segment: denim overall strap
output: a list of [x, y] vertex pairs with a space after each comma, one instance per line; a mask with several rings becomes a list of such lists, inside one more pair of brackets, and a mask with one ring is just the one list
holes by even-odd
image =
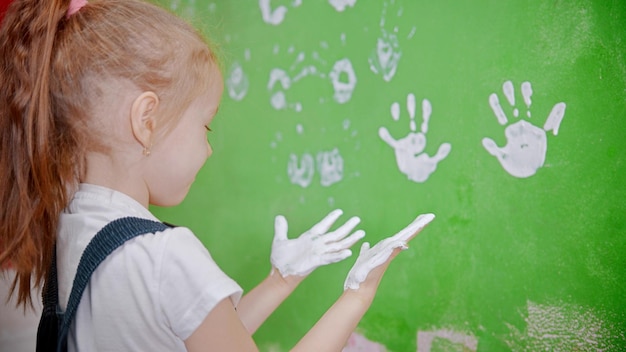
[[163, 223], [151, 220], [133, 217], [126, 217], [112, 221], [99, 231], [90, 242], [81, 256], [66, 310], [63, 315], [59, 325], [59, 337], [57, 341], [57, 351], [67, 351], [67, 337], [70, 326], [84, 291], [92, 274], [101, 262], [110, 254], [127, 241], [142, 234], [153, 233], [166, 230], [169, 226]]

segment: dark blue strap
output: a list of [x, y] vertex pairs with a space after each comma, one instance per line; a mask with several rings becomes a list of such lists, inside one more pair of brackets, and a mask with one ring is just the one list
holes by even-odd
[[115, 220], [108, 224], [98, 232], [90, 242], [81, 256], [66, 310], [59, 328], [59, 336], [57, 349], [66, 350], [67, 335], [72, 321], [84, 291], [92, 274], [101, 262], [110, 254], [127, 241], [142, 234], [153, 233], [163, 231], [170, 227], [158, 221], [132, 217], [126, 217]]

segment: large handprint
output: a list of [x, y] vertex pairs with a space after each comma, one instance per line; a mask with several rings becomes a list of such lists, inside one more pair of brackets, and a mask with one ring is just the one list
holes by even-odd
[[284, 278], [291, 275], [306, 276], [319, 266], [335, 263], [349, 257], [352, 253], [349, 248], [355, 243], [365, 236], [364, 230], [358, 230], [348, 236], [351, 231], [357, 226], [360, 221], [359, 217], [353, 217], [334, 231], [328, 232], [333, 223], [344, 213], [338, 209], [331, 212], [317, 224], [296, 239], [287, 239], [288, 224], [284, 216], [280, 215], [275, 217], [275, 233], [271, 253], [271, 262]]
[[435, 218], [435, 214], [421, 214], [414, 221], [398, 233], [379, 242], [375, 246], [371, 248], [368, 242], [363, 243], [359, 256], [350, 271], [344, 284], [344, 290], [350, 289], [355, 290], [359, 288], [360, 284], [364, 282], [368, 275], [372, 270], [386, 262], [393, 253], [395, 248], [407, 249], [407, 242], [411, 239], [423, 228]]
[[[504, 131], [507, 141], [506, 147], [498, 147], [495, 141], [490, 138], [483, 138], [482, 143], [484, 147], [489, 153], [497, 158], [503, 168], [514, 177], [525, 178], [533, 175], [544, 165], [547, 149], [547, 140], [546, 131], [552, 131], [554, 136], [558, 134], [559, 127], [565, 113], [566, 105], [563, 101], [554, 105], [542, 129], [522, 119], [507, 126]], [[489, 98], [489, 103], [500, 125], [506, 125], [509, 121], [498, 98], [497, 94], [493, 93]], [[506, 81], [502, 88], [504, 95], [513, 109], [512, 114], [514, 118], [519, 118], [519, 109], [515, 107], [515, 100], [514, 87], [512, 81]], [[527, 118], [531, 117], [530, 111], [532, 88], [530, 82], [523, 82], [521, 86], [522, 96], [527, 108]]]

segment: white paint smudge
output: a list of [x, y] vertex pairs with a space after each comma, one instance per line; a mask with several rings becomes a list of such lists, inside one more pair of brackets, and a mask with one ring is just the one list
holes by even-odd
[[[430, 102], [424, 98], [422, 103], [423, 115], [423, 122], [421, 126], [421, 132], [415, 132], [416, 126], [413, 117], [410, 117], [410, 131], [406, 137], [396, 140], [391, 136], [388, 130], [384, 127], [379, 127], [379, 137], [394, 149], [397, 164], [400, 171], [407, 176], [409, 180], [420, 183], [424, 183], [436, 169], [439, 162], [447, 157], [451, 149], [451, 145], [448, 143], [441, 144], [436, 154], [431, 157], [423, 152], [426, 146], [426, 133], [428, 129], [428, 122], [432, 109]], [[413, 94], [407, 95], [407, 110], [415, 112], [415, 98]], [[394, 108], [395, 102], [391, 107], [392, 113], [392, 119], [397, 120], [394, 114], [399, 108]]]
[[[477, 351], [478, 341], [476, 337], [470, 334], [459, 332], [449, 329], [438, 329], [440, 330], [428, 331], [418, 331], [417, 336], [417, 352], [427, 352], [443, 350], [450, 351]], [[445, 345], [449, 348], [437, 348], [440, 344]]]
[[349, 128], [351, 123], [349, 119], [345, 119], [344, 121], [343, 119], [342, 126], [344, 130], [348, 130]]
[[[272, 10], [270, 0], [259, 0], [259, 5], [261, 12], [263, 21], [269, 24], [274, 25], [278, 25], [282, 23], [288, 10], [286, 6], [281, 5]], [[300, 6], [303, 2], [300, 0], [295, 0], [291, 3], [293, 8]]]
[[[355, 88], [357, 81], [355, 72], [349, 59], [345, 58], [336, 62], [329, 75], [334, 89], [334, 98], [338, 103], [343, 104], [349, 101]], [[347, 81], [342, 81], [342, 74], [346, 73]]]
[[302, 134], [304, 130], [302, 124], [297, 124], [296, 127], [296, 131], [298, 134]]
[[625, 339], [623, 332], [619, 332], [618, 328], [606, 322], [596, 311], [580, 306], [560, 302], [555, 305], [544, 305], [528, 301], [525, 320], [526, 326], [523, 332], [511, 324], [507, 324], [511, 332], [506, 340], [507, 344], [512, 352], [523, 351], [613, 351], [619, 345], [623, 345]]
[[[549, 115], [542, 129], [531, 124], [525, 120], [521, 120], [506, 127], [504, 132], [507, 139], [507, 145], [501, 148], [490, 138], [483, 138], [482, 143], [484, 147], [489, 153], [497, 158], [503, 168], [511, 175], [520, 178], [525, 178], [534, 175], [544, 164], [547, 151], [547, 140], [546, 131], [552, 131], [554, 135], [558, 135], [558, 130], [565, 113], [566, 104], [562, 102], [555, 105]], [[506, 125], [508, 120], [499, 102], [498, 96], [494, 93], [489, 96], [489, 103], [500, 125]], [[530, 112], [532, 89], [530, 82], [523, 82], [521, 88], [524, 101], [528, 109], [527, 117], [531, 116]], [[515, 103], [514, 98], [508, 98], [514, 95], [513, 86], [508, 80], [503, 86], [503, 91], [510, 103]]]
[[385, 346], [376, 342], [370, 341], [364, 336], [360, 334], [356, 333], [352, 333], [345, 346], [342, 350], [342, 352], [386, 352], [387, 350]]
[[357, 0], [329, 0], [329, 2], [338, 12], [342, 12], [348, 7], [354, 7], [355, 4]]
[[241, 101], [246, 95], [248, 91], [249, 86], [249, 82], [248, 78], [239, 62], [234, 62], [227, 74], [226, 83], [226, 87], [230, 98], [236, 101]]
[[287, 169], [288, 176], [291, 182], [304, 188], [308, 187], [312, 180], [314, 173], [314, 161], [312, 156], [308, 153], [304, 153], [299, 161], [297, 156], [291, 152], [289, 159]]
[[400, 116], [400, 105], [398, 102], [394, 102], [391, 106], [391, 115], [394, 121], [398, 121]]
[[[386, 22], [386, 18], [389, 4], [394, 4], [393, 0], [390, 1], [392, 2], [384, 1], [381, 17], [379, 24], [381, 33], [376, 42], [376, 47], [370, 56], [368, 60], [371, 71], [377, 74], [381, 74], [385, 82], [389, 82], [394, 77], [402, 54], [397, 37], [398, 27], [394, 26], [392, 33], [385, 28]], [[397, 12], [397, 17], [402, 16], [402, 7]], [[412, 38], [412, 33], [408, 35]]]
[[321, 185], [327, 187], [335, 183], [340, 181], [343, 177], [343, 159], [339, 153], [339, 149], [335, 148], [329, 152], [319, 152], [317, 155], [317, 168], [321, 178], [320, 181]]
[[[313, 51], [309, 58], [303, 51], [295, 53], [295, 48], [291, 45], [288, 49], [289, 54], [295, 54], [296, 58], [287, 70], [280, 68], [273, 68], [270, 72], [270, 77], [268, 83], [267, 88], [271, 93], [270, 104], [277, 110], [291, 109], [300, 112], [303, 108], [301, 102], [291, 102], [287, 99], [286, 92], [297, 82], [307, 77], [317, 77], [325, 80], [329, 79], [334, 91], [333, 98], [338, 104], [345, 104], [350, 100], [357, 83], [357, 78], [351, 62], [348, 58], [344, 58], [337, 60], [329, 71], [323, 69], [329, 64], [317, 51]], [[274, 54], [278, 55], [279, 49], [276, 45], [274, 48]], [[320, 104], [326, 100], [322, 97], [319, 97]], [[342, 34], [342, 40], [345, 40], [345, 34]]]

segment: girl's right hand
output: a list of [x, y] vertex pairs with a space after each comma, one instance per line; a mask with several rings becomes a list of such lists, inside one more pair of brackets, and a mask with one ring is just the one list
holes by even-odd
[[421, 214], [414, 221], [398, 233], [379, 242], [375, 246], [370, 248], [369, 242], [363, 243], [359, 256], [350, 271], [344, 284], [344, 290], [357, 290], [370, 292], [372, 297], [387, 267], [391, 261], [400, 251], [408, 248], [407, 243], [414, 237], [429, 223], [435, 218], [434, 214]]

